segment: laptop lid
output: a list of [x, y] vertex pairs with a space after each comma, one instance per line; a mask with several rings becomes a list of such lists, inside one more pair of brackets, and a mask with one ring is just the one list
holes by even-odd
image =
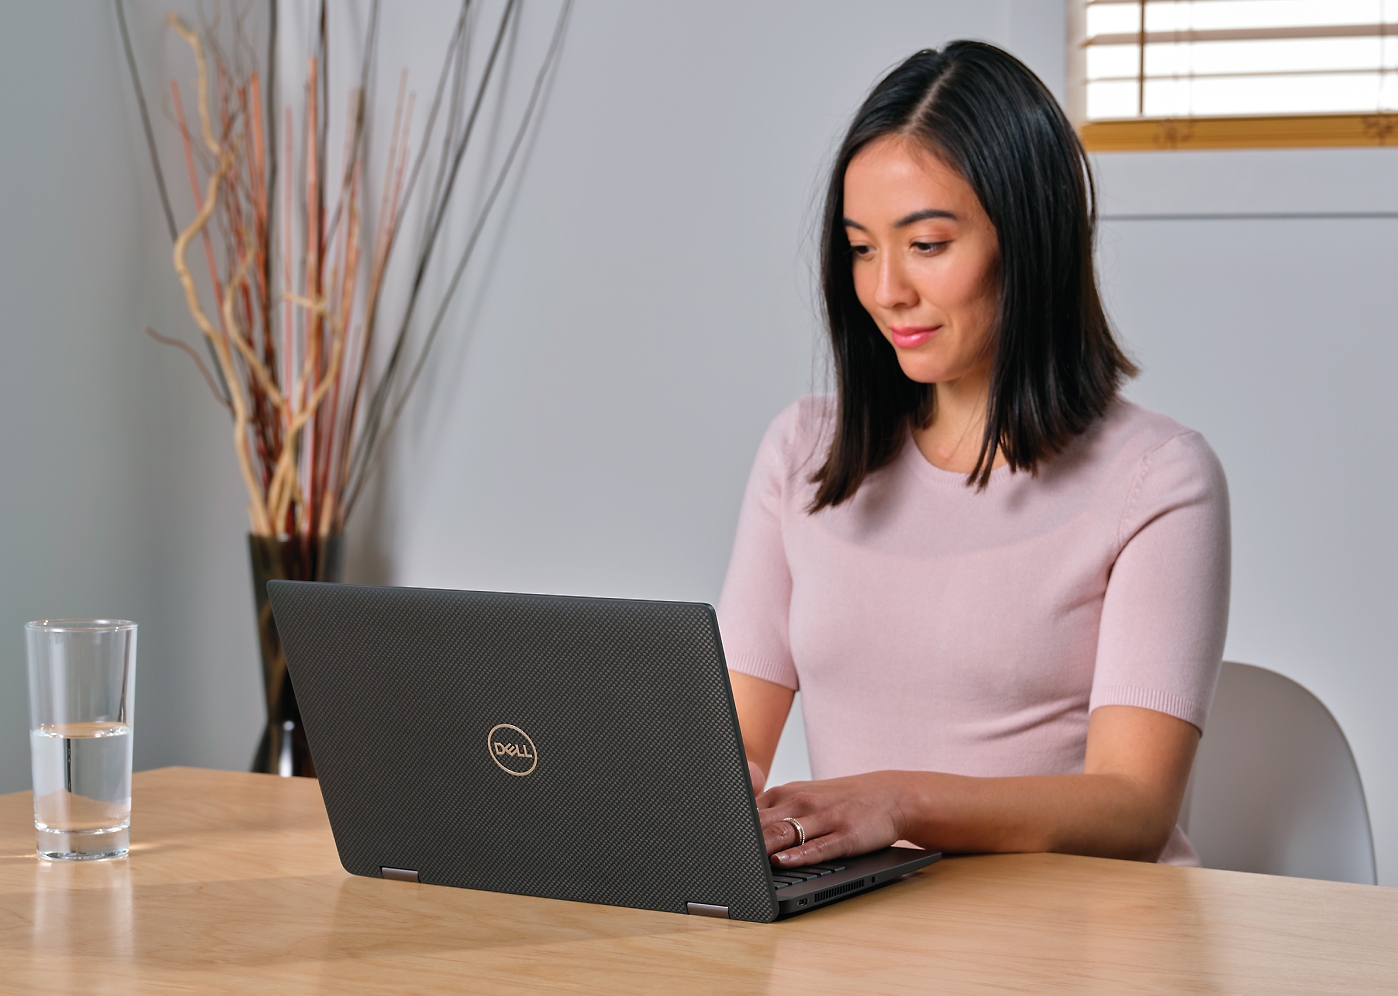
[[691, 903], [727, 907], [731, 918], [770, 922], [777, 908], [713, 609], [699, 604], [271, 581], [268, 590], [342, 865], [354, 875], [381, 876], [384, 869], [412, 869], [427, 883], [684, 913]]

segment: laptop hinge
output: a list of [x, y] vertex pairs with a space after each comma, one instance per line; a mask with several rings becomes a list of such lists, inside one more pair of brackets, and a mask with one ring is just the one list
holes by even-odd
[[416, 883], [420, 883], [419, 873], [415, 870], [381, 866], [381, 874], [384, 879], [398, 881]]
[[729, 918], [729, 910], [727, 906], [688, 902], [686, 905], [688, 914], [698, 915], [725, 919]]

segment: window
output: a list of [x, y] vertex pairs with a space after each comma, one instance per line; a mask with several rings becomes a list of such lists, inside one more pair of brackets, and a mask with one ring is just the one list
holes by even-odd
[[1398, 0], [1076, 0], [1069, 62], [1073, 88], [1073, 113], [1089, 150], [1350, 145], [1398, 145]]

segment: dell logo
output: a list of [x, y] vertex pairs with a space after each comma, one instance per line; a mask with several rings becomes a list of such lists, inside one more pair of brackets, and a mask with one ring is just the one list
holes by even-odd
[[537, 765], [537, 751], [531, 738], [519, 727], [509, 724], [498, 724], [490, 730], [487, 737], [487, 748], [492, 760], [502, 770], [512, 775], [523, 776], [532, 773]]

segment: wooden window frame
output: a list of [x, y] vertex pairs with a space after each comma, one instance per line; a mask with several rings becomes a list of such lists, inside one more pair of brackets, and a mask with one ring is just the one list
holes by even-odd
[[1291, 115], [1236, 117], [1138, 118], [1088, 121], [1086, 115], [1086, 0], [1068, 0], [1069, 20], [1067, 65], [1069, 84], [1068, 111], [1087, 152], [1150, 151], [1204, 149], [1237, 149], [1398, 146], [1398, 113]]

